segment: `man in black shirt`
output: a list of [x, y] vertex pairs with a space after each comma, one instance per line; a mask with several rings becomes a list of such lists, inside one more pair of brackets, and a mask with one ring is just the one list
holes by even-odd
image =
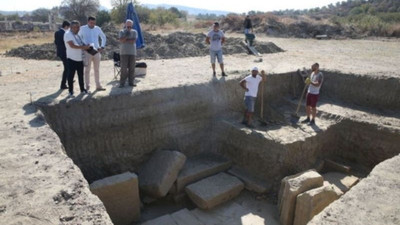
[[66, 49], [64, 40], [64, 36], [65, 32], [69, 29], [70, 23], [67, 21], [63, 21], [62, 26], [58, 31], [56, 31], [54, 35], [55, 39], [54, 43], [55, 43], [57, 51], [57, 56], [62, 60], [64, 69], [63, 71], [61, 84], [60, 87], [62, 89], [68, 89], [67, 85], [66, 85], [68, 73], [67, 60], [66, 53]]

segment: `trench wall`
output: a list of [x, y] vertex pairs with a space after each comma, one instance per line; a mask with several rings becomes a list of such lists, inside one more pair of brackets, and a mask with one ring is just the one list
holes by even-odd
[[[225, 81], [221, 80], [204, 84], [164, 89], [145, 91], [139, 94], [110, 96], [99, 99], [92, 98], [47, 105], [37, 104], [43, 112], [51, 127], [59, 136], [67, 153], [81, 169], [86, 178], [90, 182], [108, 176], [129, 170], [136, 171], [142, 162], [148, 159], [150, 153], [157, 149], [178, 149], [188, 156], [207, 151], [214, 151], [216, 134], [214, 132], [215, 121], [222, 115], [226, 115], [233, 112], [243, 111], [243, 99], [244, 91], [238, 86], [238, 80]], [[265, 93], [266, 98], [274, 98], [289, 91], [290, 85], [283, 81], [287, 79], [288, 74], [278, 76], [269, 76], [269, 83]]]
[[[238, 85], [238, 80], [221, 80], [197, 85], [146, 91], [131, 94], [62, 102], [58, 104], [37, 104], [43, 112], [47, 121], [60, 138], [68, 155], [81, 169], [85, 177], [89, 182], [126, 171], [136, 171], [143, 162], [147, 160], [152, 152], [157, 149], [177, 149], [189, 156], [204, 152], [218, 152], [231, 158], [236, 163], [258, 176], [278, 182], [284, 176], [313, 167], [318, 159], [335, 156], [353, 159], [359, 159], [361, 163], [372, 166], [381, 161], [393, 152], [398, 152], [395, 146], [399, 144], [399, 133], [388, 131], [388, 136], [382, 135], [381, 141], [375, 142], [368, 136], [382, 131], [370, 125], [356, 126], [351, 121], [331, 126], [328, 130], [306, 140], [286, 145], [250, 134], [246, 135], [221, 120], [228, 116], [242, 114], [244, 107], [242, 102], [244, 92]], [[281, 104], [280, 98], [298, 96], [303, 88], [300, 77], [294, 73], [268, 75], [264, 96], [265, 101], [268, 106]], [[353, 75], [336, 75], [325, 72], [326, 76], [322, 97], [332, 89], [332, 80], [335, 79], [336, 85], [346, 79], [340, 77]], [[375, 157], [376, 146], [385, 153], [383, 157]], [[381, 89], [390, 95], [390, 89]], [[267, 109], [265, 117], [272, 116]], [[258, 114], [259, 102], [257, 102], [256, 114]], [[393, 99], [393, 103], [397, 103], [397, 99]]]
[[400, 111], [400, 79], [391, 77], [374, 76], [348, 75], [342, 74], [335, 72], [324, 71], [324, 81], [323, 88], [321, 88], [321, 95], [332, 99], [339, 100], [340, 102], [353, 104], [358, 106], [362, 106], [380, 110], [387, 110]]

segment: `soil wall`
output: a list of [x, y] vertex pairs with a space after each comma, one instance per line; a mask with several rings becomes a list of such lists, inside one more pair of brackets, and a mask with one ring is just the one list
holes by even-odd
[[[82, 101], [76, 99], [51, 105], [37, 103], [41, 109], [52, 128], [59, 135], [67, 153], [81, 169], [86, 179], [90, 182], [108, 176], [128, 171], [136, 171], [155, 149], [176, 149], [189, 156], [205, 151], [218, 152], [230, 157], [237, 163], [256, 175], [277, 182], [284, 176], [313, 167], [319, 159], [337, 156], [357, 161], [370, 168], [399, 151], [395, 148], [400, 144], [398, 131], [385, 130], [373, 125], [356, 123], [350, 120], [333, 125], [327, 130], [305, 140], [283, 145], [271, 139], [261, 138], [255, 134], [244, 135], [241, 131], [220, 120], [233, 115], [241, 115], [244, 108], [242, 101], [244, 92], [238, 85], [238, 80], [220, 80], [198, 85], [148, 91], [128, 95], [108, 96], [100, 99], [89, 98]], [[296, 73], [268, 75], [264, 96], [265, 101], [270, 105], [282, 104], [281, 97], [289, 98], [298, 95], [303, 87]], [[358, 88], [347, 88], [358, 76], [346, 75], [351, 78], [344, 78], [340, 75], [326, 73], [326, 81], [324, 85], [324, 93], [340, 93], [339, 97], [350, 96]], [[389, 96], [385, 101], [365, 100], [365, 95], [354, 93], [352, 102], [363, 102], [379, 107], [389, 105], [393, 108], [398, 108], [397, 99], [391, 97], [393, 92], [389, 89], [381, 88], [380, 91]], [[391, 82], [374, 80], [374, 88], [382, 87]], [[273, 110], [265, 110], [266, 118], [273, 118], [277, 116], [270, 114]], [[331, 86], [340, 87], [343, 93]], [[256, 109], [256, 115], [259, 109], [259, 100]], [[358, 83], [369, 83], [367, 79]]]

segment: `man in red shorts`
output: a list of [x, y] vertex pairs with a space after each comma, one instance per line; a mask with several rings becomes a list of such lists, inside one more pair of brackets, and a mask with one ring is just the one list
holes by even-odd
[[[320, 64], [316, 63], [311, 66], [312, 72], [310, 76], [310, 77], [306, 79], [305, 84], [309, 85], [308, 90], [306, 104], [306, 106], [307, 118], [301, 122], [304, 123], [309, 123], [309, 125], [314, 125], [315, 123], [316, 112], [317, 112], [316, 106], [319, 96], [320, 88], [322, 84], [323, 80], [323, 75], [319, 70], [319, 65]], [[311, 121], [310, 118], [310, 114], [311, 116]]]

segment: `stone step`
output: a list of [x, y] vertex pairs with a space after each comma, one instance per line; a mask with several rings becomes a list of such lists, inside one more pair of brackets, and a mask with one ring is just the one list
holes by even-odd
[[272, 184], [261, 180], [256, 178], [246, 171], [239, 167], [235, 166], [228, 170], [228, 173], [238, 178], [245, 184], [245, 188], [250, 191], [257, 192], [255, 193], [263, 194], [267, 192], [272, 188]]
[[333, 185], [340, 189], [341, 191], [345, 193], [346, 192], [352, 187], [358, 183], [359, 179], [359, 178], [352, 175], [348, 175], [343, 173], [334, 172], [330, 172], [322, 175], [324, 179], [324, 181], [328, 182]]
[[151, 197], [156, 198], [164, 197], [168, 192], [171, 188], [177, 177], [186, 160], [186, 156], [181, 153], [177, 151], [171, 151], [161, 150], [153, 153], [150, 159], [140, 168], [139, 173], [139, 186], [142, 191]]
[[172, 219], [173, 218], [177, 225], [206, 225], [198, 220], [187, 208], [183, 209], [171, 214]]
[[233, 176], [229, 175], [225, 173], [219, 173], [219, 174], [206, 178], [190, 185], [185, 188], [185, 190], [189, 197], [199, 208], [206, 209], [210, 209], [239, 195], [244, 188], [244, 184], [237, 178]]
[[249, 209], [245, 208], [238, 204], [232, 201], [228, 202], [210, 210], [203, 210], [198, 208], [191, 211], [192, 215], [193, 215], [201, 222], [206, 225], [265, 225], [265, 220], [259, 216], [254, 214]]
[[231, 161], [219, 155], [211, 154], [200, 154], [202, 155], [195, 156], [187, 159], [177, 178], [177, 179], [170, 191], [170, 193], [175, 194], [182, 192], [186, 186], [190, 184], [198, 181], [204, 178], [211, 176], [229, 169], [231, 165]]
[[175, 221], [170, 214], [169, 214], [162, 216], [145, 222], [140, 225], [178, 225]]

